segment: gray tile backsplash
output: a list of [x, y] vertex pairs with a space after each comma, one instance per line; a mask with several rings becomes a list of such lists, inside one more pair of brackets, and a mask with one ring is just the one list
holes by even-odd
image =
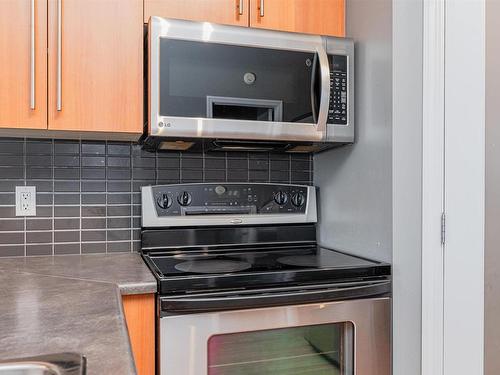
[[[144, 151], [135, 143], [6, 138], [0, 138], [0, 256], [27, 256], [116, 252], [130, 252], [140, 248], [140, 187], [146, 185], [191, 182], [266, 182], [312, 184], [313, 158], [309, 155], [303, 155], [235, 152], [231, 153], [151, 153]], [[22, 185], [37, 186], [37, 217], [15, 217], [15, 186]]]

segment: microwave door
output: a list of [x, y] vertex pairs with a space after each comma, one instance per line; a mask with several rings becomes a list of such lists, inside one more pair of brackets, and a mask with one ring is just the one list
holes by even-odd
[[[276, 36], [284, 38], [283, 34], [271, 31], [237, 30], [240, 38], [237, 42], [230, 40], [235, 31], [234, 27], [212, 25], [214, 40], [194, 36], [187, 38], [185, 34], [176, 39], [176, 26], [182, 27], [186, 22], [168, 20], [168, 34], [161, 28], [155, 31], [154, 18], [150, 27], [150, 112], [151, 132], [159, 136], [225, 139], [310, 141], [322, 141], [326, 136], [326, 126], [329, 98], [329, 63], [321, 37], [303, 36], [290, 46], [302, 43], [300, 51], [276, 46]], [[190, 30], [196, 28], [197, 23], [190, 23]], [[300, 37], [286, 34], [291, 39]]]
[[310, 95], [314, 68], [313, 61], [317, 59], [315, 52], [292, 51], [258, 47], [242, 46], [161, 38], [160, 43], [160, 115], [165, 116], [200, 118], [218, 118], [236, 120], [300, 123], [312, 124], [313, 120]]

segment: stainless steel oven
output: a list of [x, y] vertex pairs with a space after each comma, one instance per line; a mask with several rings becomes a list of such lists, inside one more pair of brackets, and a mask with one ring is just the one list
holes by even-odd
[[142, 215], [141, 254], [158, 281], [158, 349], [159, 375], [390, 375], [390, 323], [391, 268], [389, 264], [359, 257], [319, 246], [316, 240], [316, 194], [313, 186], [255, 183], [200, 183], [142, 187]]
[[160, 320], [160, 343], [161, 375], [181, 374], [186, 375], [382, 375], [390, 375], [390, 300], [386, 297], [365, 299], [254, 309], [164, 316]]
[[214, 149], [282, 149], [292, 152], [308, 152], [351, 142], [354, 138], [354, 45], [351, 39], [326, 37], [152, 17], [149, 22], [148, 37], [148, 116], [144, 144], [155, 149], [188, 150], [204, 142]]

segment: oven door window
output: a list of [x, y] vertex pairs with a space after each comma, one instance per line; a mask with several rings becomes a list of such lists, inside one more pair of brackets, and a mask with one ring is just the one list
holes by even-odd
[[217, 335], [211, 337], [208, 342], [208, 375], [318, 375], [353, 375], [353, 358], [354, 354], [353, 337], [354, 328], [352, 323], [335, 323], [309, 326]]
[[316, 53], [229, 45], [212, 43], [160, 38], [160, 54], [159, 59], [160, 87], [159, 110], [161, 116], [232, 119], [238, 120], [281, 122], [314, 123], [319, 109], [320, 82], [320, 69]]

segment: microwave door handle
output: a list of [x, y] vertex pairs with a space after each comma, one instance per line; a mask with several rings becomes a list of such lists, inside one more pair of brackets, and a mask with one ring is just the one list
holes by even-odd
[[316, 131], [326, 133], [326, 127], [328, 115], [330, 95], [330, 68], [326, 51], [324, 48], [317, 48], [317, 55], [319, 60], [319, 64], [321, 76], [321, 88], [320, 105], [316, 123]]
[[279, 306], [296, 304], [326, 302], [371, 297], [385, 295], [391, 292], [391, 283], [389, 280], [380, 282], [367, 282], [357, 286], [311, 290], [307, 290], [292, 292], [285, 292], [267, 293], [251, 295], [242, 295], [215, 297], [206, 296], [192, 297], [168, 297], [160, 298], [161, 310], [169, 313], [178, 312], [188, 312], [192, 313], [250, 308]]
[[316, 92], [315, 88], [316, 84], [316, 79], [318, 56], [315, 52], [312, 64], [311, 77], [311, 87], [310, 89], [311, 105], [313, 122], [316, 124], [317, 122], [317, 112], [316, 108], [317, 104]]

